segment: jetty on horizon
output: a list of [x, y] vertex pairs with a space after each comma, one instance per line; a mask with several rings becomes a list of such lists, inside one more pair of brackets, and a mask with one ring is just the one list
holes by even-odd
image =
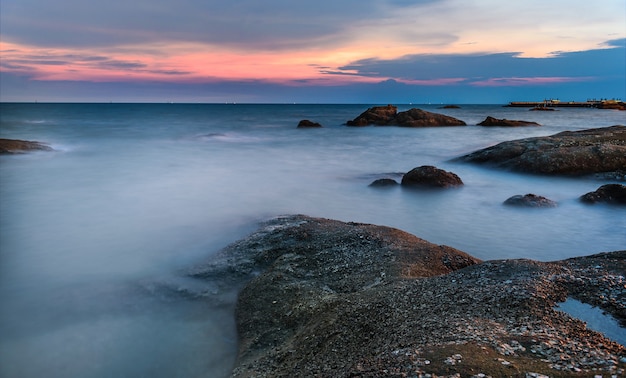
[[546, 99], [542, 101], [512, 101], [505, 107], [517, 107], [540, 108], [572, 107], [581, 108], [615, 109], [622, 110], [626, 110], [626, 103], [625, 103], [619, 99], [602, 99], [598, 100], [594, 99], [590, 99], [585, 101], [561, 101], [557, 99]]

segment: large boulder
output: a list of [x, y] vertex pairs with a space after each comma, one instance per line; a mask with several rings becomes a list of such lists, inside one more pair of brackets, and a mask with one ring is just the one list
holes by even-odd
[[626, 269], [626, 251], [547, 263], [528, 260], [508, 260], [483, 262], [453, 248], [433, 244], [396, 229], [368, 224], [351, 223], [294, 215], [269, 220], [258, 231], [226, 248], [207, 265], [197, 270], [193, 276], [223, 283], [224, 287], [243, 286], [237, 301], [236, 317], [239, 341], [239, 351], [232, 377], [313, 377], [454, 376], [527, 376], [532, 372], [555, 377], [569, 377], [577, 370], [584, 376], [611, 372], [624, 367], [625, 347], [586, 327], [584, 323], [554, 309], [555, 304], [572, 296], [599, 307], [623, 320], [625, 297], [622, 280], [617, 279]]
[[532, 194], [528, 194], [524, 195], [516, 195], [511, 197], [504, 201], [504, 204], [509, 206], [526, 207], [543, 207], [541, 208], [550, 207], [556, 207], [557, 203], [545, 197]]
[[483, 121], [477, 124], [480, 126], [503, 127], [509, 127], [532, 126], [541, 126], [540, 124], [535, 122], [529, 121], [517, 120], [499, 119], [489, 116]]
[[422, 166], [413, 169], [404, 175], [400, 184], [404, 186], [415, 187], [440, 188], [444, 188], [462, 186], [463, 184], [462, 180], [456, 174], [431, 166]]
[[455, 118], [441, 114], [430, 112], [415, 108], [405, 111], [397, 113], [397, 107], [390, 105], [383, 107], [374, 107], [370, 108], [353, 120], [346, 123], [349, 126], [364, 126], [368, 125], [391, 126], [419, 127], [440, 126], [466, 126], [465, 122]]
[[0, 139], [0, 154], [10, 154], [23, 153], [31, 151], [52, 151], [53, 149], [47, 145], [40, 142], [32, 141], [19, 140], [9, 139]]
[[568, 175], [585, 175], [599, 173], [607, 173], [626, 170], [626, 126], [615, 126], [577, 131], [568, 131], [545, 137], [535, 137], [503, 142], [487, 148], [479, 150], [459, 158], [462, 161], [491, 164], [497, 167], [510, 169], [516, 171], [541, 174]]
[[626, 205], [626, 185], [616, 184], [607, 184], [602, 186], [595, 191], [594, 192], [590, 192], [582, 196], [581, 196], [580, 200], [587, 203], [604, 203], [619, 204]]

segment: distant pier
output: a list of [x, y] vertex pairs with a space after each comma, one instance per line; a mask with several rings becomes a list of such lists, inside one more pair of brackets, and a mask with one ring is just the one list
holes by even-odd
[[508, 107], [541, 108], [573, 107], [576, 108], [587, 108], [610, 109], [626, 110], [626, 105], [623, 101], [614, 99], [608, 100], [601, 100], [573, 101], [563, 101], [551, 99], [547, 100], [534, 102], [535, 101], [514, 101], [505, 106]]

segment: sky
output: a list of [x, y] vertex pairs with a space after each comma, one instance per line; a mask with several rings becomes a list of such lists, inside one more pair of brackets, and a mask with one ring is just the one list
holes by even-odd
[[502, 103], [550, 98], [581, 101], [591, 98], [626, 98], [626, 0], [585, 1], [581, 0], [525, 1], [480, 0], [228, 0], [1, 0], [0, 5], [0, 101], [38, 102], [72, 102], [329, 103]]

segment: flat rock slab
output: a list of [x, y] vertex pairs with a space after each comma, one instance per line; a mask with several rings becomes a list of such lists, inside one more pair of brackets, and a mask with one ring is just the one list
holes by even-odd
[[617, 125], [609, 127], [584, 130], [572, 132], [568, 131], [549, 136], [528, 138], [504, 142], [460, 157], [459, 160], [470, 162], [490, 164], [497, 167], [523, 172], [554, 175], [584, 175], [601, 173], [620, 172], [626, 170], [626, 126]]
[[541, 126], [540, 124], [535, 122], [529, 121], [517, 120], [499, 119], [489, 116], [485, 120], [477, 124], [481, 126], [500, 127], [512, 127], [535, 126]]
[[524, 376], [531, 372], [557, 377], [570, 377], [585, 374], [613, 371], [624, 367], [625, 348], [586, 328], [584, 323], [554, 309], [555, 304], [571, 296], [600, 307], [622, 320], [626, 319], [624, 281], [626, 269], [626, 251], [591, 256], [549, 263], [526, 260], [481, 261], [450, 247], [436, 245], [399, 230], [387, 227], [294, 215], [276, 218], [267, 222], [256, 232], [224, 249], [212, 262], [193, 273], [194, 277], [225, 281], [224, 286], [243, 286], [238, 299], [236, 314], [239, 336], [239, 353], [232, 377], [348, 377], [416, 376], [420, 374], [475, 376], [480, 373], [493, 376]]
[[0, 154], [10, 154], [23, 153], [31, 151], [52, 151], [53, 149], [45, 144], [40, 142], [32, 141], [19, 140], [9, 139], [0, 139]]

